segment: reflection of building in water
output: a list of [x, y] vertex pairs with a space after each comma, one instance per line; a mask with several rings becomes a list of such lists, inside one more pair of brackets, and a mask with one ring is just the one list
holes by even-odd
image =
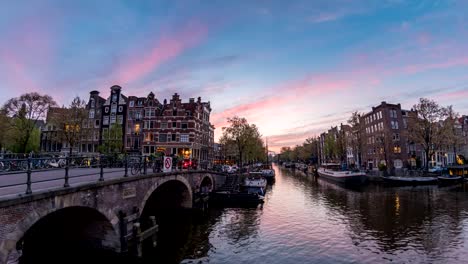
[[340, 214], [346, 216], [350, 229], [354, 234], [352, 238], [356, 244], [367, 243], [371, 240], [376, 242], [376, 246], [387, 252], [393, 252], [410, 246], [419, 248], [429, 252], [439, 251], [449, 247], [451, 241], [462, 233], [461, 215], [467, 212], [468, 204], [465, 192], [453, 192], [449, 190], [440, 190], [437, 186], [388, 188], [377, 186], [369, 186], [362, 192], [353, 191], [321, 180], [318, 187], [331, 210], [338, 210]]

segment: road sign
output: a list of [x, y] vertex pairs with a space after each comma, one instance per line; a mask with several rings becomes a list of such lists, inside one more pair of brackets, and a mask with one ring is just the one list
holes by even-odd
[[163, 172], [171, 172], [172, 170], [172, 157], [170, 157], [164, 156]]

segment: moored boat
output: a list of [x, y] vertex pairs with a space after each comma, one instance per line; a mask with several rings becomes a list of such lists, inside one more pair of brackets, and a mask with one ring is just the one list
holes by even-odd
[[463, 178], [461, 176], [443, 175], [438, 177], [437, 178], [439, 183], [442, 184], [452, 184], [459, 183], [463, 181]]
[[435, 177], [402, 177], [392, 176], [388, 176], [386, 177], [382, 177], [382, 178], [385, 182], [397, 185], [420, 185], [433, 184], [437, 184], [439, 178]]
[[218, 192], [214, 192], [210, 194], [210, 201], [214, 203], [214, 204], [223, 205], [256, 205], [264, 202], [264, 196], [256, 193], [252, 193], [235, 191], [220, 191]]
[[258, 194], [263, 196], [265, 194], [265, 190], [267, 185], [267, 181], [262, 175], [261, 177], [261, 173], [257, 175], [252, 173], [248, 175], [250, 176], [245, 178], [243, 183], [242, 185], [242, 189], [246, 192], [250, 194]]
[[367, 176], [364, 172], [356, 171], [340, 170], [340, 164], [332, 163], [328, 163], [320, 165], [322, 166], [317, 169], [318, 176], [336, 182], [344, 184], [362, 184], [367, 180]]

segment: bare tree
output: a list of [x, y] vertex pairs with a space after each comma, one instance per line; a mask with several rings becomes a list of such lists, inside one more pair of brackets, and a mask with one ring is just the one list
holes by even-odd
[[448, 149], [449, 147], [453, 151], [455, 160], [456, 160], [457, 156], [457, 151], [459, 150], [459, 146], [461, 145], [463, 141], [462, 134], [462, 129], [458, 122], [459, 116], [459, 114], [452, 109], [454, 108], [450, 105], [451, 106], [446, 107], [446, 113], [447, 117], [444, 122], [444, 124], [446, 128], [445, 138]]
[[67, 143], [69, 147], [69, 154], [71, 157], [74, 148], [77, 146], [83, 137], [87, 135], [88, 131], [84, 126], [87, 121], [88, 113], [87, 115], [86, 104], [84, 100], [80, 99], [80, 97], [75, 97], [71, 103], [68, 108], [65, 107], [53, 109], [50, 114], [49, 120], [56, 124], [59, 129], [58, 134], [58, 138]]
[[356, 161], [358, 165], [360, 168], [362, 151], [363, 141], [362, 134], [361, 134], [364, 128], [360, 120], [361, 115], [358, 111], [354, 111], [348, 121], [347, 121], [350, 126], [351, 126], [352, 132], [353, 133], [349, 141], [349, 145], [350, 145], [354, 153], [352, 154], [356, 156]]
[[50, 95], [41, 95], [36, 92], [24, 94], [18, 97], [12, 98], [7, 101], [2, 108], [2, 110], [6, 115], [10, 117], [10, 123], [12, 128], [16, 129], [15, 138], [19, 146], [19, 152], [24, 153], [36, 126], [39, 120], [45, 120], [47, 111], [51, 107], [56, 106], [56, 103]]
[[447, 117], [447, 109], [438, 105], [435, 101], [424, 98], [420, 98], [419, 103], [413, 107], [416, 112], [416, 115], [410, 117], [410, 121], [408, 125], [410, 139], [414, 142], [421, 145], [425, 153], [426, 162], [425, 169], [428, 170], [429, 161], [435, 153], [435, 151], [441, 148], [444, 143], [446, 135], [446, 128], [444, 121]]

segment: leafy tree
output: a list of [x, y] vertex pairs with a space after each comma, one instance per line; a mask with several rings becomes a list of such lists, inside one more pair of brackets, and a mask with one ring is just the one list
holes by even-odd
[[425, 153], [426, 160], [425, 169], [428, 170], [429, 161], [437, 150], [443, 146], [447, 131], [447, 125], [443, 122], [447, 117], [447, 108], [439, 106], [435, 101], [424, 98], [420, 98], [419, 103], [412, 108], [416, 111], [416, 115], [410, 116], [409, 129], [409, 138], [416, 143], [421, 145]]
[[56, 106], [56, 102], [48, 95], [41, 95], [36, 92], [22, 94], [21, 96], [9, 99], [2, 107], [2, 111], [6, 116], [10, 117], [9, 124], [14, 131], [13, 135], [13, 139], [18, 146], [18, 152], [25, 153], [27, 150], [28, 143], [30, 143], [31, 138], [34, 134], [33, 132], [39, 120], [45, 120], [46, 114], [50, 107]]
[[330, 160], [334, 160], [337, 157], [338, 153], [337, 149], [337, 145], [335, 137], [336, 136], [331, 133], [328, 133], [325, 138], [324, 149], [326, 158]]
[[108, 153], [106, 154], [112, 153], [116, 154], [121, 152], [123, 147], [122, 137], [123, 135], [122, 125], [118, 124], [113, 124], [110, 128], [107, 134], [103, 132], [103, 139], [102, 143], [103, 144], [98, 147], [100, 153]]
[[229, 127], [223, 127], [223, 134], [219, 142], [229, 149], [230, 148], [234, 148], [238, 157], [238, 161], [239, 165], [242, 165], [248, 155], [249, 160], [258, 160], [263, 158], [266, 154], [261, 137], [261, 136], [255, 124], [250, 125], [245, 118], [241, 118], [237, 116], [228, 119]]
[[0, 132], [1, 130], [0, 137], [0, 151], [1, 151], [5, 148], [8, 143], [7, 136], [7, 132], [9, 131], [10, 127], [10, 122], [5, 112], [0, 110]]

